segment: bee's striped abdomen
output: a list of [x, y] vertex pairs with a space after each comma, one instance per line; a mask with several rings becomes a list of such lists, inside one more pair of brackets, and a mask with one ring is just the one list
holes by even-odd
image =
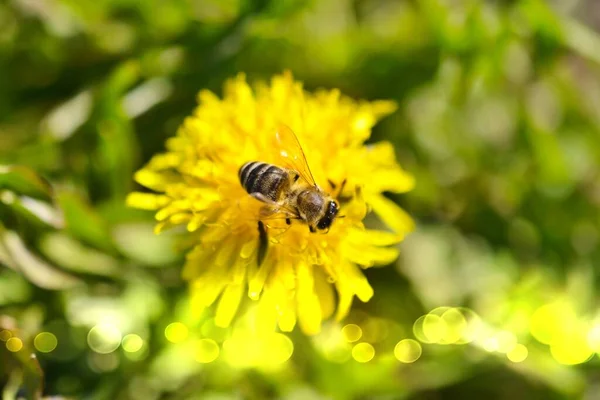
[[242, 166], [239, 171], [239, 176], [241, 184], [248, 193], [253, 193], [257, 190], [253, 190], [259, 176], [271, 166], [267, 163], [252, 161], [254, 162], [248, 162], [243, 165]]
[[250, 194], [259, 193], [270, 200], [277, 202], [282, 192], [289, 184], [288, 175], [286, 171], [276, 166], [261, 162], [254, 161], [243, 164], [239, 171], [239, 177], [242, 187]]

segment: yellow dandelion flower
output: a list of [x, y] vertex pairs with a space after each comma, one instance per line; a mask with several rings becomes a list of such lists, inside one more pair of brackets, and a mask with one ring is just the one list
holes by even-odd
[[[413, 179], [396, 163], [393, 146], [387, 142], [365, 145], [373, 126], [379, 118], [394, 111], [396, 106], [390, 101], [356, 102], [344, 96], [337, 90], [306, 93], [288, 72], [253, 90], [242, 75], [226, 83], [222, 100], [207, 90], [199, 93], [199, 105], [192, 116], [187, 118], [174, 137], [167, 141], [165, 153], [154, 156], [147, 165], [135, 174], [135, 180], [156, 193], [133, 192], [128, 198], [128, 205], [156, 211], [156, 233], [175, 226], [185, 225], [196, 245], [187, 254], [182, 276], [190, 282], [193, 306], [203, 309], [217, 302], [215, 324], [224, 327], [230, 325], [245, 295], [256, 302], [261, 325], [288, 331], [293, 329], [297, 320], [304, 333], [318, 334], [323, 320], [333, 315], [339, 320], [347, 314], [355, 295], [364, 303], [373, 296], [373, 290], [360, 269], [393, 262], [399, 254], [396, 245], [413, 226], [412, 220], [382, 193], [386, 191], [400, 193], [413, 188]], [[339, 197], [341, 218], [336, 218], [329, 231], [312, 233], [302, 221], [293, 221], [289, 227], [284, 220], [266, 220], [268, 243], [266, 255], [259, 266], [257, 254], [260, 247], [258, 223], [264, 203], [247, 194], [238, 177], [239, 168], [248, 161], [275, 162], [281, 150], [272, 145], [273, 134], [281, 124], [289, 126], [301, 143], [308, 163], [318, 185], [325, 192], [332, 193], [336, 184], [346, 183]], [[366, 229], [362, 221], [371, 208], [390, 230]]]

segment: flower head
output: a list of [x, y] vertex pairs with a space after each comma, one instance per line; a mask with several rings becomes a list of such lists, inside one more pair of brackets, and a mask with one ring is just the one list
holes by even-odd
[[[413, 180], [396, 162], [392, 145], [386, 142], [365, 145], [372, 127], [379, 118], [394, 111], [395, 105], [389, 101], [355, 102], [334, 90], [307, 94], [289, 73], [274, 77], [269, 85], [258, 86], [253, 92], [242, 74], [226, 83], [223, 100], [208, 91], [200, 91], [198, 107], [166, 144], [167, 152], [155, 156], [134, 176], [137, 182], [156, 193], [131, 193], [127, 202], [134, 207], [156, 210], [156, 233], [183, 224], [194, 240], [194, 246], [187, 255], [183, 275], [191, 284], [193, 306], [204, 308], [217, 302], [215, 321], [220, 326], [229, 326], [245, 296], [258, 303], [260, 323], [290, 332], [298, 321], [303, 331], [311, 335], [319, 332], [322, 320], [334, 315], [341, 320], [349, 311], [354, 295], [366, 303], [374, 293], [360, 269], [393, 262], [399, 254], [396, 245], [412, 227], [412, 221], [401, 209], [383, 195], [383, 191], [404, 192], [412, 188]], [[260, 246], [258, 223], [263, 203], [247, 194], [238, 177], [238, 169], [249, 160], [275, 163], [280, 152], [273, 144], [273, 134], [281, 123], [287, 125], [296, 133], [317, 183], [324, 192], [332, 193], [345, 181], [343, 192], [339, 196], [343, 218], [337, 218], [327, 233], [311, 233], [303, 221], [294, 221], [289, 227], [283, 219], [265, 221], [268, 240], [266, 256], [259, 266], [257, 254]], [[366, 229], [362, 221], [371, 209], [389, 229]]]

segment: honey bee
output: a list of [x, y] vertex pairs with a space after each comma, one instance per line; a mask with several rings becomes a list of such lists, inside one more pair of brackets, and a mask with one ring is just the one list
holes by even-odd
[[289, 127], [282, 125], [276, 130], [274, 138], [279, 150], [282, 166], [258, 161], [249, 161], [241, 166], [238, 173], [241, 185], [251, 196], [264, 203], [260, 211], [258, 228], [260, 244], [259, 251], [259, 266], [264, 255], [266, 232], [263, 220], [274, 218], [284, 218], [289, 226], [292, 220], [298, 220], [307, 225], [311, 233], [319, 232], [327, 233], [332, 224], [338, 215], [339, 205], [333, 196], [323, 191], [316, 183], [309, 167], [303, 150], [297, 137]]

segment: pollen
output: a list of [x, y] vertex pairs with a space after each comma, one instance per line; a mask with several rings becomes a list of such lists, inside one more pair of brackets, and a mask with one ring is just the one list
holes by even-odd
[[[307, 334], [318, 334], [323, 320], [330, 318], [341, 320], [347, 315], [354, 297], [366, 303], [373, 295], [373, 290], [361, 269], [392, 263], [398, 256], [397, 244], [414, 228], [411, 218], [382, 192], [402, 193], [412, 189], [415, 180], [397, 164], [394, 147], [388, 141], [366, 144], [375, 122], [397, 109], [391, 101], [358, 102], [344, 96], [337, 90], [323, 90], [310, 94], [289, 72], [273, 77], [270, 82], [251, 87], [242, 73], [226, 83], [222, 99], [207, 90], [198, 94], [199, 105], [166, 143], [166, 151], [153, 157], [133, 178], [148, 190], [129, 194], [127, 201], [130, 206], [155, 212], [156, 234], [179, 225], [185, 228], [193, 245], [187, 254], [182, 275], [190, 284], [192, 306], [198, 311], [211, 307], [217, 327], [228, 327], [235, 318], [242, 302], [255, 303], [265, 328], [291, 331], [297, 324]], [[327, 232], [311, 232], [301, 220], [287, 221], [275, 218], [264, 220], [268, 239], [266, 251], [259, 264], [261, 202], [249, 195], [241, 185], [238, 171], [246, 162], [257, 161], [274, 163], [286, 149], [276, 149], [271, 139], [278, 126], [283, 124], [293, 131], [301, 145], [316, 184], [324, 191], [332, 193], [335, 187], [344, 189], [336, 194], [341, 218], [336, 218]], [[377, 230], [366, 227], [362, 220], [371, 212], [382, 222]]]

